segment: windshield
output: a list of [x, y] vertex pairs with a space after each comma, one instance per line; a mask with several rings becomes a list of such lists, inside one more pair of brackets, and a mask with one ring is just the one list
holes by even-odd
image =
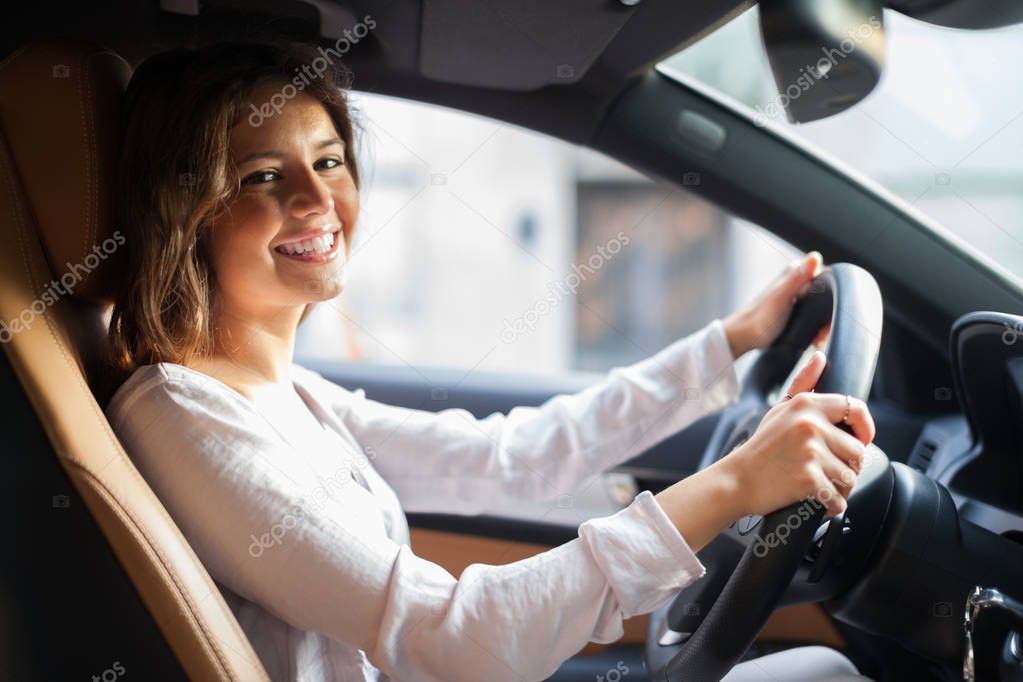
[[887, 10], [883, 18], [887, 35], [886, 64], [880, 84], [866, 99], [839, 115], [800, 125], [790, 125], [778, 105], [779, 98], [760, 35], [756, 6], [715, 32], [658, 65], [661, 72], [681, 80], [696, 80], [750, 113], [757, 125], [780, 126], [905, 200], [933, 220], [929, 224], [1006, 269], [1018, 282], [1023, 282], [1023, 85], [1016, 69], [1023, 61], [1023, 24], [996, 30], [970, 31], [940, 28]]

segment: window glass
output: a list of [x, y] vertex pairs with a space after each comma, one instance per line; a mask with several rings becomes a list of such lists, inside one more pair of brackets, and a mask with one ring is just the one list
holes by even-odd
[[698, 175], [686, 176], [687, 187], [658, 183], [604, 156], [522, 128], [440, 107], [354, 92], [355, 116], [362, 131], [357, 149], [363, 175], [362, 204], [344, 293], [317, 306], [299, 330], [296, 353], [301, 358], [542, 373], [602, 371], [642, 359], [753, 298], [798, 252], [760, 228], [730, 216], [687, 189], [700, 181]]
[[[838, 115], [800, 125], [789, 124], [780, 105], [782, 97], [770, 71], [759, 30], [757, 6], [658, 65], [664, 74], [696, 80], [746, 110], [756, 122], [784, 128], [894, 193], [934, 221], [933, 227], [993, 263], [1023, 285], [1023, 131], [1023, 92], [1012, 72], [1023, 60], [1023, 24], [985, 32], [942, 28], [885, 10], [886, 64], [880, 84], [866, 99]], [[855, 35], [871, 36], [871, 29], [867, 26]], [[831, 61], [842, 58], [842, 52], [831, 52]]]

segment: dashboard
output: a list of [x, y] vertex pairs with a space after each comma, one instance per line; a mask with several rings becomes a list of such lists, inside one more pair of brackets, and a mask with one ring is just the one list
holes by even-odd
[[1003, 313], [983, 311], [968, 314], [957, 320], [949, 334], [956, 397], [962, 409], [962, 414], [943, 416], [927, 421], [905, 463], [948, 488], [963, 517], [994, 532], [1023, 541], [1023, 409], [1020, 404], [1023, 393], [1023, 318]]

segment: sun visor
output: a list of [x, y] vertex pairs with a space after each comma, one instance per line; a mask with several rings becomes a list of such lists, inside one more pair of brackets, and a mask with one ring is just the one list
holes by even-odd
[[457, 84], [521, 91], [534, 90], [550, 84], [572, 84], [580, 79], [632, 15], [634, 7], [605, 0], [522, 0], [512, 3], [457, 2], [450, 0], [424, 0], [421, 27], [419, 64], [421, 73], [430, 79]]

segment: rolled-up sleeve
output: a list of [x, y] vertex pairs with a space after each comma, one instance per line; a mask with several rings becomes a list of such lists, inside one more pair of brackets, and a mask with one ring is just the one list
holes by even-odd
[[644, 492], [617, 514], [584, 522], [576, 539], [525, 560], [499, 566], [472, 563], [458, 579], [438, 565], [415, 556], [408, 545], [391, 541], [374, 520], [375, 497], [358, 485], [342, 486], [326, 496], [312, 496], [308, 487], [315, 481], [301, 477], [300, 453], [276, 438], [236, 401], [192, 385], [162, 381], [135, 396], [129, 409], [112, 421], [124, 445], [214, 578], [221, 584], [299, 629], [317, 632], [363, 649], [373, 664], [394, 679], [451, 682], [544, 679], [589, 641], [608, 642], [622, 635], [622, 618], [652, 610], [704, 573], [701, 565], [651, 494]]
[[480, 420], [463, 408], [450, 408], [436, 412], [395, 406], [368, 399], [362, 389], [349, 390], [335, 385], [304, 368], [330, 397], [331, 407], [362, 447], [373, 450], [375, 467], [393, 488], [407, 511], [477, 514], [504, 502], [552, 499], [572, 492], [582, 480], [632, 458], [702, 417], [736, 401], [739, 383], [722, 321], [715, 319], [703, 328], [633, 365], [612, 368], [603, 380], [579, 392], [554, 396], [539, 406], [517, 406], [505, 414], [495, 412]]

